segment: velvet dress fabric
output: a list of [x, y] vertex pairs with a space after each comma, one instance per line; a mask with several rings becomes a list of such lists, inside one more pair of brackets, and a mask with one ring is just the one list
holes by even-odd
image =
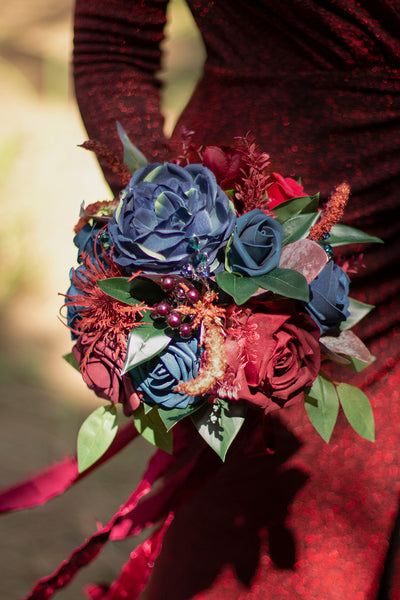
[[[351, 296], [377, 306], [356, 330], [377, 360], [365, 371], [345, 379], [363, 389], [372, 401], [376, 422], [376, 443], [359, 438], [341, 416], [328, 446], [313, 429], [301, 404], [275, 413], [265, 427], [250, 419], [235, 441], [224, 464], [216, 457], [208, 456], [209, 477], [181, 507], [164, 538], [163, 546], [144, 595], [145, 600], [232, 599], [398, 600], [400, 596], [399, 524], [400, 458], [400, 280], [398, 274], [400, 244], [400, 0], [250, 0], [192, 0], [188, 3], [205, 42], [207, 57], [203, 75], [170, 140], [165, 139], [159, 106], [160, 85], [155, 73], [159, 70], [167, 4], [166, 0], [77, 0], [75, 13], [74, 68], [76, 95], [88, 135], [121, 152], [114, 121], [119, 120], [132, 140], [151, 160], [165, 161], [178, 148], [181, 125], [194, 132], [193, 140], [201, 144], [223, 144], [250, 131], [272, 160], [273, 170], [292, 177], [301, 176], [306, 191], [326, 197], [335, 185], [348, 180], [353, 192], [343, 221], [383, 239], [386, 243], [363, 249], [363, 264], [352, 278]], [[106, 170], [106, 175], [115, 192], [119, 185]]]

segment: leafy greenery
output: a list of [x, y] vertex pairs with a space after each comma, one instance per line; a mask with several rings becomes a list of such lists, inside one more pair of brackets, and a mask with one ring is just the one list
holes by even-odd
[[129, 331], [128, 343], [126, 356], [122, 374], [147, 361], [161, 353], [168, 345], [171, 339], [162, 329], [157, 329], [153, 323], [143, 323]]
[[186, 409], [178, 408], [170, 408], [170, 409], [159, 406], [157, 407], [159, 415], [161, 419], [166, 427], [167, 431], [171, 430], [174, 425], [184, 418], [194, 413], [200, 409], [204, 404], [196, 404], [194, 405], [189, 405]]
[[215, 278], [218, 285], [221, 289], [231, 295], [237, 305], [241, 305], [251, 298], [252, 295], [257, 291], [259, 286], [252, 278], [244, 276], [240, 274], [235, 274], [224, 271], [216, 274]]
[[315, 213], [318, 207], [319, 201], [319, 194], [308, 196], [291, 199], [278, 205], [273, 211], [279, 223], [282, 224], [290, 218], [305, 213]]
[[381, 239], [377, 237], [369, 235], [362, 231], [346, 225], [336, 224], [331, 229], [329, 237], [323, 241], [324, 244], [328, 244], [332, 246], [337, 246], [355, 243], [384, 243]]
[[303, 275], [297, 271], [291, 269], [275, 268], [267, 274], [263, 276], [253, 278], [259, 287], [286, 297], [308, 302], [309, 298], [309, 287], [307, 281]]
[[125, 277], [115, 277], [97, 281], [98, 287], [109, 296], [127, 304], [134, 305], [141, 301], [145, 301], [151, 304], [156, 302], [162, 298], [162, 291], [159, 285], [151, 279], [143, 277], [137, 277], [131, 280]]
[[100, 459], [110, 446], [117, 432], [117, 411], [115, 406], [113, 404], [100, 407], [90, 414], [83, 423], [79, 431], [77, 441], [77, 451], [78, 469], [80, 473], [87, 469]]
[[226, 400], [218, 399], [212, 404], [207, 404], [193, 414], [191, 418], [201, 436], [220, 457], [224, 461], [228, 450], [244, 422], [247, 407], [243, 404], [229, 404]]
[[157, 407], [153, 407], [149, 412], [145, 412], [143, 405], [142, 405], [134, 412], [133, 417], [135, 426], [138, 431], [147, 441], [161, 449], [171, 454], [173, 449], [173, 441], [172, 432], [168, 431], [158, 412]]
[[365, 317], [374, 307], [374, 305], [367, 304], [357, 300], [353, 298], [349, 298], [350, 303], [349, 308], [350, 315], [345, 321], [341, 323], [340, 328], [342, 330], [347, 330], [353, 327], [357, 323]]
[[221, 289], [232, 296], [236, 304], [241, 305], [251, 298], [260, 288], [286, 297], [305, 301], [309, 301], [309, 288], [305, 277], [297, 271], [289, 269], [275, 268], [265, 275], [258, 277], [248, 277], [240, 274], [230, 273], [226, 271], [216, 274], [215, 278], [217, 283]]
[[368, 398], [363, 391], [356, 387], [346, 383], [341, 383], [337, 385], [337, 391], [341, 405], [348, 421], [355, 431], [361, 436], [370, 441], [375, 441], [375, 432], [374, 417], [371, 405]]
[[338, 398], [334, 384], [328, 378], [319, 373], [311, 388], [305, 396], [305, 405], [306, 411], [311, 422], [324, 441], [328, 443], [337, 420], [339, 409], [339, 403]]
[[320, 213], [308, 213], [296, 215], [288, 219], [282, 225], [284, 236], [283, 235], [282, 247], [297, 240], [305, 238], [308, 234], [312, 225], [316, 223], [320, 216]]
[[74, 355], [72, 352], [71, 352], [62, 356], [63, 359], [75, 369], [79, 372], [80, 372], [79, 364]]
[[130, 140], [127, 134], [121, 124], [117, 120], [117, 130], [124, 150], [124, 154], [123, 158], [124, 162], [132, 174], [141, 168], [147, 165], [148, 163], [147, 159], [142, 153]]

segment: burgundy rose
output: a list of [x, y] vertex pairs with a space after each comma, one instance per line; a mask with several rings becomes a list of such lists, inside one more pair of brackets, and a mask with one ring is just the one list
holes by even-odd
[[298, 184], [293, 178], [285, 178], [281, 175], [277, 173], [272, 173], [270, 177], [272, 184], [267, 188], [268, 198], [268, 209], [272, 210], [273, 208], [286, 201], [295, 198], [307, 196], [302, 185]]
[[123, 404], [124, 413], [128, 416], [140, 405], [140, 399], [134, 387], [133, 381], [129, 373], [121, 376], [121, 371], [124, 364], [125, 357], [125, 353], [114, 349], [109, 345], [100, 340], [93, 345], [94, 337], [83, 333], [78, 339], [72, 350], [73, 353], [80, 367], [81, 373], [84, 380], [88, 387], [95, 392], [98, 397], [108, 400], [115, 404], [119, 403]]
[[224, 190], [232, 189], [234, 186], [237, 179], [241, 174], [242, 162], [242, 153], [237, 149], [224, 146], [207, 146], [203, 151], [203, 164], [214, 173], [218, 183]]
[[259, 406], [266, 412], [296, 403], [302, 399], [304, 389], [310, 387], [318, 374], [320, 365], [320, 355], [319, 342], [320, 332], [314, 321], [304, 313], [299, 313], [294, 304], [284, 301], [280, 302], [267, 302], [256, 304], [246, 310], [239, 326], [232, 330], [232, 335], [226, 340], [228, 371], [235, 374], [228, 395]]

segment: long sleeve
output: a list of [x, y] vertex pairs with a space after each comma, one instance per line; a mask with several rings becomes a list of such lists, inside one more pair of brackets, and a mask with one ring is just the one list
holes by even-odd
[[[120, 121], [130, 138], [150, 160], [165, 159], [168, 145], [163, 134], [163, 118], [160, 112], [160, 82], [156, 77], [161, 65], [161, 54], [160, 45], [166, 20], [167, 0], [76, 0], [75, 14], [73, 67], [76, 96], [81, 114], [89, 137], [102, 142], [115, 152], [121, 152], [121, 146], [116, 130], [116, 120]], [[102, 164], [107, 181], [115, 192], [121, 185]]]

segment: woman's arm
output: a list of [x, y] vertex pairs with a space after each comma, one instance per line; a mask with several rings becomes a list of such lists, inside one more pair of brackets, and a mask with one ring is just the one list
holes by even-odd
[[[149, 159], [160, 160], [165, 158], [168, 148], [163, 132], [163, 118], [160, 112], [160, 83], [156, 76], [161, 64], [160, 42], [162, 41], [168, 0], [76, 0], [75, 12], [73, 65], [76, 97], [89, 138], [101, 141], [115, 152], [122, 152], [116, 129], [116, 120], [120, 121], [133, 143], [138, 146]], [[113, 190], [116, 191], [122, 186], [108, 170], [103, 168], [106, 178]]]

